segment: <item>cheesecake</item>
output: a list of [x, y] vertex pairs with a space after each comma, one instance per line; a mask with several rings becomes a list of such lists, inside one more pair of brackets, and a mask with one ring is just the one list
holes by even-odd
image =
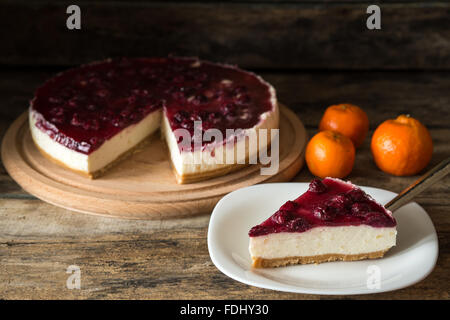
[[284, 204], [270, 217], [260, 224], [253, 227], [249, 232], [250, 241], [249, 249], [254, 268], [267, 268], [298, 264], [319, 263], [338, 260], [347, 261], [381, 258], [392, 247], [396, 245], [396, 222], [390, 211], [385, 208], [362, 190], [351, 183], [332, 178], [326, 178], [322, 180], [315, 179], [310, 183], [308, 191], [292, 201], [288, 201]]
[[[268, 132], [279, 127], [279, 112], [274, 88], [257, 75], [240, 69], [234, 66], [214, 63], [193, 58], [136, 58], [110, 60], [86, 65], [60, 73], [38, 88], [29, 108], [29, 126], [34, 143], [45, 156], [64, 167], [92, 178], [99, 177], [108, 169], [144, 144], [149, 136], [160, 131], [167, 144], [177, 183], [193, 182], [225, 174], [247, 164], [249, 159], [271, 143], [271, 138], [259, 139], [261, 132]], [[257, 137], [256, 144], [249, 144], [249, 137]]]

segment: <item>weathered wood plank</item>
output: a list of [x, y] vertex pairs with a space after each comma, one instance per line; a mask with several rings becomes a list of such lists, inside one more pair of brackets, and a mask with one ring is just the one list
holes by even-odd
[[[106, 298], [151, 299], [306, 299], [317, 299], [321, 296], [281, 293], [247, 286], [230, 279], [218, 271], [210, 261], [206, 243], [208, 216], [159, 222], [151, 221], [128, 221], [81, 215], [73, 215], [69, 212], [35, 200], [8, 200], [0, 215], [2, 227], [5, 221], [17, 232], [14, 236], [10, 231], [1, 230], [0, 247], [0, 277], [1, 289], [0, 298], [54, 298], [58, 299], [79, 298], [101, 299]], [[411, 287], [391, 293], [383, 293], [369, 297], [377, 299], [448, 299], [449, 276], [447, 270], [450, 258], [449, 233], [438, 230], [440, 237], [440, 255], [436, 269], [427, 279]], [[82, 274], [82, 290], [66, 290], [65, 283], [67, 276], [65, 269], [72, 264], [80, 266]], [[364, 299], [368, 296], [356, 296], [351, 298]]]
[[[293, 110], [297, 112], [307, 127], [316, 127], [325, 108], [334, 103], [349, 102], [360, 105], [368, 114], [373, 128], [386, 119], [394, 117], [402, 113], [409, 113], [420, 120], [430, 128], [450, 128], [449, 120], [450, 114], [450, 72], [310, 72], [291, 72], [287, 73], [255, 70], [276, 87], [279, 100]], [[29, 106], [29, 101], [33, 96], [34, 90], [46, 80], [64, 68], [37, 69], [33, 68], [22, 68], [18, 69], [7, 69], [0, 72], [0, 135], [5, 127], [22, 113]]]
[[2, 48], [0, 52], [0, 64], [23, 65], [73, 65], [107, 57], [126, 56], [164, 56], [171, 54], [199, 56], [206, 59], [225, 61], [252, 68], [355, 69], [449, 69], [450, 65], [450, 4], [442, 2], [400, 4], [382, 4], [382, 30], [371, 31], [366, 28], [366, 3], [299, 3], [291, 2], [269, 3], [194, 3], [134, 2], [82, 3], [82, 31], [69, 31], [65, 25], [67, 4], [43, 2], [8, 2], [0, 4], [0, 12]]
[[370, 126], [373, 130], [384, 120], [395, 117], [403, 113], [408, 114], [419, 119], [429, 128], [450, 128], [450, 89], [450, 73], [446, 72], [433, 73], [425, 72], [327, 72], [305, 72], [303, 73], [284, 74], [276, 73], [263, 73], [264, 77], [277, 89], [279, 100], [297, 112], [306, 126], [317, 127], [324, 110], [331, 104], [350, 102], [361, 106], [368, 114], [370, 121]]

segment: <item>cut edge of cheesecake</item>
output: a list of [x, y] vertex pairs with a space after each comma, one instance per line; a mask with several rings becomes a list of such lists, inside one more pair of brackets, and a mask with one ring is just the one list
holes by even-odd
[[[367, 259], [375, 259], [383, 257], [386, 252], [391, 248], [396, 245], [396, 228], [377, 228], [366, 225], [361, 226], [321, 227], [315, 227], [307, 231], [301, 233], [293, 232], [280, 233], [250, 238], [249, 251], [250, 249], [253, 268], [267, 268], [285, 266], [295, 264], [317, 264], [325, 262], [338, 261], [353, 261]], [[365, 243], [354, 244], [348, 239], [355, 240], [359, 239]]]
[[[169, 150], [170, 162], [178, 184], [194, 183], [207, 179], [227, 174], [238, 170], [249, 165], [248, 160], [251, 157], [247, 146], [246, 150], [244, 163], [222, 164], [211, 164], [205, 171], [205, 162], [192, 165], [190, 161], [183, 159], [177, 144], [173, 145], [175, 138], [173, 132], [168, 126], [168, 121], [161, 110], [156, 110], [138, 123], [127, 127], [109, 140], [105, 141], [104, 144], [110, 145], [114, 144], [130, 131], [138, 129], [144, 126], [150, 129], [121, 153], [111, 158], [108, 162], [101, 166], [97, 165], [93, 165], [93, 169], [90, 169], [92, 160], [91, 154], [87, 155], [68, 148], [54, 140], [44, 132], [35, 126], [37, 116], [39, 118], [39, 113], [30, 107], [29, 114], [29, 119], [31, 136], [37, 148], [42, 155], [56, 164], [80, 175], [93, 179], [100, 177], [111, 168], [130, 156], [135, 153], [148, 144], [149, 137], [155, 134], [160, 129], [162, 138], [165, 138], [166, 144]], [[277, 105], [273, 111], [262, 114], [261, 119], [257, 126], [243, 131], [245, 132], [254, 131], [257, 135], [259, 129], [273, 129], [278, 128], [279, 118], [279, 110]], [[183, 165], [195, 169], [191, 171], [180, 170], [179, 160], [184, 161]], [[103, 145], [99, 148], [91, 153], [95, 155], [103, 153], [104, 149]], [[226, 148], [222, 147], [215, 150], [218, 154], [222, 153], [225, 158]], [[233, 144], [234, 152], [239, 148], [238, 144], [246, 141], [242, 139], [235, 144]], [[51, 153], [61, 156], [57, 158], [44, 150], [49, 149], [56, 151]], [[268, 148], [272, 144], [269, 138], [265, 147]], [[204, 156], [208, 151], [204, 151], [201, 159], [208, 159]], [[256, 153], [262, 147], [258, 142]], [[75, 164], [75, 162], [82, 163], [82, 166]], [[156, 115], [156, 120], [152, 119]]]
[[[279, 128], [279, 108], [277, 103], [274, 103], [273, 110], [261, 114], [259, 123], [251, 128], [243, 129], [243, 135], [239, 137], [235, 143], [231, 143], [231, 148], [227, 148], [227, 144], [222, 142], [216, 145], [212, 144], [206, 145], [206, 149], [190, 152], [180, 151], [176, 139], [175, 135], [170, 126], [169, 121], [163, 111], [161, 130], [161, 135], [165, 140], [169, 151], [169, 155], [173, 171], [179, 184], [192, 183], [230, 173], [249, 165], [249, 158], [258, 154], [261, 148], [269, 148], [272, 142], [270, 138], [270, 130]], [[250, 150], [247, 137], [252, 135], [259, 136], [259, 129], [267, 129], [268, 137], [265, 144], [260, 144], [259, 137], [254, 150]], [[234, 156], [234, 162], [228, 165], [225, 160], [229, 152]], [[238, 150], [245, 149], [245, 153], [238, 158]], [[214, 156], [210, 156], [211, 148], [213, 148]], [[201, 160], [197, 163], [194, 162], [195, 157]], [[274, 95], [272, 99], [276, 99]]]
[[[88, 178], [93, 179], [100, 177], [107, 171], [131, 155], [141, 150], [148, 142], [150, 137], [158, 131], [162, 110], [156, 110], [144, 117], [141, 121], [126, 128], [105, 142], [96, 150], [89, 154], [85, 154], [71, 149], [57, 142], [35, 125], [37, 120], [41, 115], [30, 106], [29, 113], [30, 132], [33, 141], [40, 153], [46, 158], [60, 166], [73, 172]], [[122, 145], [122, 150], [117, 151], [117, 145]], [[51, 154], [44, 150], [52, 150]], [[124, 139], [127, 143], [123, 143]]]

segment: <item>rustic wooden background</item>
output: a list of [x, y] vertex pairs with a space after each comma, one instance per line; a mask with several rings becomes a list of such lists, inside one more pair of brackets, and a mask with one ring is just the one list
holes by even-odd
[[[381, 1], [382, 29], [371, 31], [365, 28], [367, 1], [281, 0], [219, 2], [215, 1], [87, 1], [78, 1], [82, 11], [82, 31], [68, 31], [65, 26], [67, 1], [0, 1], [0, 138], [14, 119], [26, 109], [36, 87], [53, 74], [70, 66], [108, 57], [186, 55], [236, 64], [259, 73], [276, 87], [280, 100], [299, 115], [310, 134], [314, 134], [323, 111], [329, 104], [351, 101], [367, 110], [371, 123], [371, 133], [378, 124], [401, 113], [408, 113], [422, 121], [430, 130], [435, 144], [434, 155], [429, 168], [450, 155], [450, 3], [442, 1]], [[0, 299], [57, 298], [204, 299], [326, 299], [331, 297], [283, 293], [250, 287], [230, 279], [216, 269], [209, 258], [206, 240], [209, 215], [179, 220], [153, 221], [130, 221], [80, 215], [45, 203], [24, 192], [0, 166]], [[450, 285], [449, 177], [416, 199], [430, 215], [438, 232], [440, 253], [437, 265], [432, 274], [416, 285], [394, 292], [345, 298], [364, 299], [449, 299]], [[378, 170], [373, 163], [368, 138], [357, 154], [354, 170], [349, 177], [353, 182], [399, 192], [418, 177], [393, 177]], [[82, 290], [68, 290], [65, 286], [67, 265], [80, 265], [82, 272]], [[312, 177], [305, 167], [293, 181], [309, 181]]]
[[82, 31], [69, 31], [66, 27], [66, 17], [65, 10], [70, 1], [38, 1], [14, 0], [1, 5], [0, 15], [2, 47], [0, 54], [0, 63], [31, 66], [42, 65], [70, 65], [117, 56], [139, 56], [176, 54], [197, 56], [207, 59], [235, 63], [248, 68], [341, 69], [427, 69], [438, 70], [449, 67], [450, 9], [448, 2], [382, 1], [382, 29], [374, 31], [366, 29], [366, 9], [369, 2], [356, 0], [343, 2], [318, 0], [314, 1], [231, 1], [223, 3], [212, 1], [205, 2], [173, 1], [158, 2], [150, 1], [79, 1], [82, 11]]

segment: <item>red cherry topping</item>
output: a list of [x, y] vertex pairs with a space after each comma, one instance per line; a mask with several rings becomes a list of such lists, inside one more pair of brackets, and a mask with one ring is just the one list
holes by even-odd
[[[68, 147], [87, 154], [95, 150], [106, 140], [110, 138], [124, 128], [140, 121], [147, 115], [157, 109], [164, 108], [172, 129], [183, 128], [189, 130], [193, 135], [195, 121], [201, 120], [203, 130], [214, 128], [221, 130], [224, 136], [227, 128], [250, 128], [259, 122], [258, 115], [272, 108], [268, 86], [260, 81], [256, 76], [233, 67], [228, 67], [207, 62], [200, 62], [195, 59], [175, 58], [162, 59], [121, 59], [92, 64], [69, 70], [48, 81], [36, 91], [36, 97], [31, 107], [41, 115], [38, 126], [57, 141]], [[203, 147], [208, 142], [201, 142]]]
[[343, 226], [367, 224], [373, 227], [392, 227], [396, 225], [395, 219], [386, 212], [386, 210], [363, 191], [348, 184], [338, 180], [326, 178], [322, 180], [316, 179], [311, 182], [308, 191], [295, 200], [286, 202], [277, 212], [268, 219], [259, 225], [251, 229], [249, 233], [251, 237], [280, 232], [304, 232], [314, 227], [325, 226]]

